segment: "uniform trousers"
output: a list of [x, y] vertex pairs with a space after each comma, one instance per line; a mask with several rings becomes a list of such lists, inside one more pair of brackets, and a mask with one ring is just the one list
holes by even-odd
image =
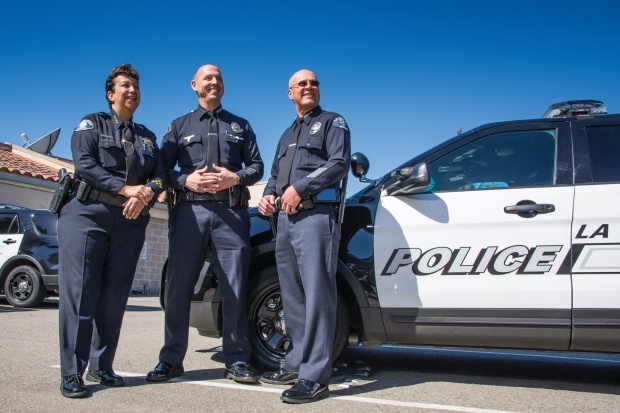
[[111, 370], [118, 344], [122, 321], [139, 258], [145, 239], [145, 230], [150, 218], [143, 215], [132, 221], [122, 216], [122, 208], [92, 200], [79, 201], [73, 197], [60, 211], [58, 222], [59, 260], [59, 333], [61, 368], [61, 376], [83, 374], [89, 361], [91, 370]]
[[214, 270], [217, 276], [222, 305], [222, 347], [226, 368], [237, 362], [248, 362], [251, 352], [249, 337], [249, 323], [246, 311], [247, 285], [250, 256], [249, 214], [246, 208], [230, 208], [227, 201], [180, 202], [171, 215], [169, 221], [169, 238], [170, 242], [166, 284], [167, 292], [165, 314], [165, 342], [160, 352], [159, 360], [177, 366], [182, 364], [188, 345], [190, 307], [195, 285], [205, 262], [207, 250], [212, 250]]
[[336, 209], [333, 205], [317, 204], [313, 209], [290, 215], [280, 213], [278, 219], [278, 229], [276, 241], [276, 259], [282, 296], [286, 332], [290, 342], [285, 358], [284, 369], [299, 373], [299, 378], [314, 381], [324, 385], [329, 384], [331, 373], [332, 353], [336, 323], [337, 297], [336, 274], [340, 233], [340, 224], [336, 222]]

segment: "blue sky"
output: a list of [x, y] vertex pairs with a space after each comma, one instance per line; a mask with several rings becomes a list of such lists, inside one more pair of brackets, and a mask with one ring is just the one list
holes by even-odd
[[[256, 132], [261, 153], [269, 171], [278, 139], [296, 115], [286, 93], [288, 78], [301, 67], [313, 70], [321, 82], [322, 108], [342, 114], [352, 131], [352, 150], [366, 153], [371, 163], [370, 177], [376, 177], [421, 152], [455, 135], [458, 128], [467, 130], [488, 122], [540, 117], [551, 103], [575, 99], [602, 99], [612, 113], [620, 113], [620, 0], [427, 1], [371, 1], [365, 0], [296, 2], [284, 0], [171, 1], [89, 2], [20, 0], [0, 2], [0, 141], [22, 145], [21, 132], [34, 139], [60, 126], [60, 138], [52, 154], [70, 159], [70, 137], [84, 114], [108, 110], [103, 86], [111, 67], [128, 61], [140, 71], [142, 102], [133, 119], [154, 131], [160, 140], [169, 122], [195, 108], [198, 103], [189, 83], [197, 66], [213, 62], [222, 70], [226, 89], [222, 106], [249, 120]], [[362, 187], [350, 180], [350, 193]]]

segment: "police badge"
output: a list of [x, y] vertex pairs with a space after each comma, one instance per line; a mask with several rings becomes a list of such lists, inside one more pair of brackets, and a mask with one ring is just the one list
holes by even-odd
[[236, 133], [241, 133], [242, 131], [242, 129], [238, 123], [234, 122], [233, 121], [230, 125], [233, 132]]
[[154, 143], [148, 138], [143, 137], [142, 140], [143, 146], [146, 147], [151, 148], [151, 150], [154, 146]]
[[315, 135], [320, 130], [321, 124], [320, 122], [317, 122], [313, 124], [309, 132], [311, 135]]

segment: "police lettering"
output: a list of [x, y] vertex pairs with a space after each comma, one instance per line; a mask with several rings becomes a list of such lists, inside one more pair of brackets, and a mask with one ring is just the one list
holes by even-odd
[[608, 238], [609, 236], [609, 224], [604, 224], [599, 227], [598, 228], [595, 232], [588, 236], [586, 233], [587, 225], [581, 225], [580, 229], [575, 237], [577, 239], [590, 238], [594, 238], [598, 236], [602, 237], [603, 238]]
[[543, 274], [549, 272], [560, 251], [564, 248], [560, 245], [542, 245], [531, 248], [521, 245], [514, 245], [499, 251], [497, 246], [491, 246], [484, 248], [477, 252], [472, 252], [470, 247], [463, 247], [452, 250], [447, 247], [437, 247], [424, 252], [418, 248], [400, 248], [394, 249], [381, 274], [383, 276], [389, 276], [394, 274], [402, 267], [411, 266], [411, 271], [416, 275], [423, 276], [438, 273], [442, 275], [474, 275], [484, 273], [499, 275], [512, 273], [521, 274]]

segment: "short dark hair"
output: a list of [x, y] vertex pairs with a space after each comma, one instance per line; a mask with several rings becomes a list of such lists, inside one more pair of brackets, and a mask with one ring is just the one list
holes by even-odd
[[133, 68], [131, 64], [126, 63], [117, 66], [113, 68], [106, 80], [105, 86], [106, 96], [106, 100], [108, 101], [108, 105], [111, 107], [112, 102], [107, 98], [107, 93], [114, 90], [114, 79], [120, 75], [124, 75], [132, 78], [139, 82], [139, 75], [136, 69]]

